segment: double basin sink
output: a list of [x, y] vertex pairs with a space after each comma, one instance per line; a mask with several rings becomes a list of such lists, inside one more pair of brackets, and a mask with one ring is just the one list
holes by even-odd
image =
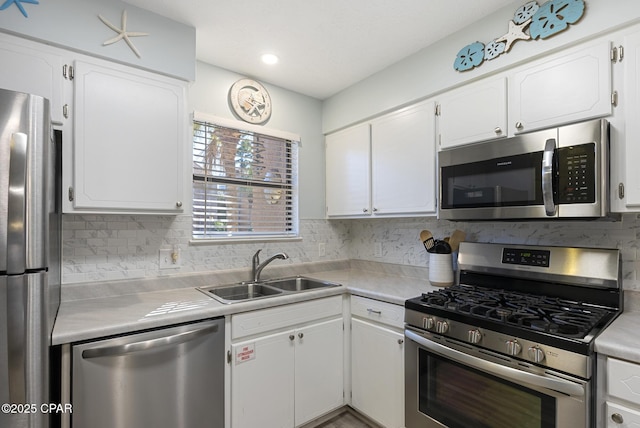
[[341, 284], [300, 276], [283, 278], [254, 282], [243, 282], [220, 286], [207, 286], [197, 288], [201, 291], [224, 304], [228, 304], [284, 295], [288, 294], [340, 286]]

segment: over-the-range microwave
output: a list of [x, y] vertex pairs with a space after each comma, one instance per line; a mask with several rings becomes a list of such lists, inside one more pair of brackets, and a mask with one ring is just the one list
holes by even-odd
[[439, 199], [438, 210], [439, 218], [453, 220], [496, 220], [576, 218], [601, 218], [609, 216], [609, 124], [603, 118], [560, 127], [440, 151], [438, 155], [439, 165]]

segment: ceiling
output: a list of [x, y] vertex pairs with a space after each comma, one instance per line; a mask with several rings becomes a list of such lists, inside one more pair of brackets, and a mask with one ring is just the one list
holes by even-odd
[[[198, 60], [250, 77], [322, 100], [461, 29], [502, 7], [511, 4], [513, 0], [240, 0], [125, 0], [131, 4], [196, 28], [196, 55]], [[261, 63], [260, 56], [264, 53], [275, 53], [280, 59], [278, 64], [270, 66]]]

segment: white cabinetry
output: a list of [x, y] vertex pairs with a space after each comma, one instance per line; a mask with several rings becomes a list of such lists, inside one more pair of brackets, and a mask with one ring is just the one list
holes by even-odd
[[351, 323], [352, 361], [351, 369], [352, 381], [352, 406], [386, 428], [404, 428], [404, 337], [403, 333], [404, 307], [366, 298], [351, 296], [352, 319]]
[[188, 178], [183, 175], [183, 152], [187, 135], [187, 119], [185, 103], [186, 86], [183, 82], [127, 67], [100, 61], [75, 61], [73, 181], [70, 197], [75, 212], [141, 212], [176, 213], [182, 211], [184, 182]]
[[507, 136], [507, 81], [505, 77], [501, 77], [479, 81], [448, 92], [442, 95], [438, 102], [438, 117], [439, 149], [445, 149], [465, 144]]
[[332, 217], [365, 216], [394, 216], [428, 214], [435, 214], [436, 187], [435, 182], [435, 132], [434, 101], [420, 103], [397, 111], [360, 125], [326, 136], [326, 186], [327, 216]]
[[509, 106], [510, 133], [514, 134], [612, 114], [612, 81], [611, 77], [612, 67], [610, 56], [610, 41], [601, 41], [596, 44], [569, 49], [518, 68], [510, 75]]
[[608, 357], [606, 360], [606, 367], [600, 367], [600, 369], [605, 369], [606, 381], [605, 403], [603, 408], [605, 413], [604, 415], [600, 415], [599, 420], [603, 422], [607, 428], [614, 428], [633, 427], [640, 426], [640, 365]]
[[331, 217], [340, 216], [347, 216], [368, 215], [370, 208], [371, 181], [370, 174], [370, 125], [366, 123], [326, 136], [326, 195], [327, 215]]
[[[636, 32], [626, 35], [623, 40], [623, 48], [624, 56], [618, 67], [623, 67], [623, 91], [620, 95], [621, 101], [624, 111], [624, 119], [619, 127], [612, 130], [612, 139], [620, 137], [616, 143], [623, 148], [616, 161], [620, 161], [625, 172], [624, 176], [620, 177], [620, 182], [624, 187], [624, 201], [627, 207], [632, 207], [636, 212], [640, 203], [640, 168], [638, 168], [638, 159], [640, 159], [640, 32]], [[614, 192], [617, 185], [614, 181], [611, 198], [619, 197], [618, 192]], [[612, 168], [615, 166], [612, 161]]]
[[343, 333], [342, 296], [327, 298], [251, 312], [232, 316], [231, 375], [231, 428], [279, 427], [288, 428], [300, 425], [342, 406], [344, 402], [343, 367]]

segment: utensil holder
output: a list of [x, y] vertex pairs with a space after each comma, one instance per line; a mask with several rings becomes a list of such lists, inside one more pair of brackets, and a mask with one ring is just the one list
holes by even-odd
[[429, 253], [429, 281], [433, 286], [444, 287], [451, 286], [454, 282], [454, 276], [452, 262], [452, 254], [445, 254]]

